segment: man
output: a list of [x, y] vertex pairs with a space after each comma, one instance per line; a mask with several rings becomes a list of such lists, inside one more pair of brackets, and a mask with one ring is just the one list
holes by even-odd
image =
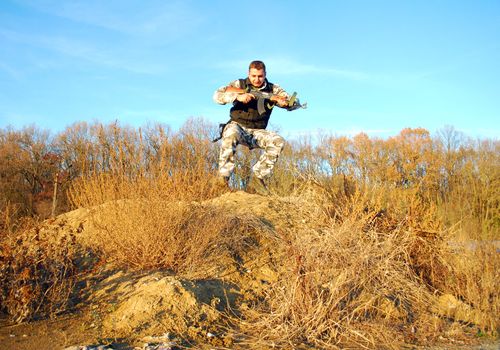
[[[259, 148], [264, 151], [252, 169], [254, 175], [267, 192], [265, 180], [270, 177], [273, 168], [284, 146], [284, 139], [275, 132], [266, 130], [274, 104], [285, 109], [288, 105], [290, 97], [286, 91], [276, 84], [270, 83], [266, 78], [266, 67], [262, 61], [252, 61], [249, 66], [247, 79], [239, 79], [232, 82], [227, 86], [222, 87], [216, 90], [213, 97], [214, 101], [220, 104], [232, 103], [234, 107], [230, 108], [230, 120], [222, 132], [222, 141], [219, 158], [219, 175], [222, 181], [227, 184], [230, 176], [234, 169], [234, 155], [238, 144], [246, 145], [249, 149]], [[251, 92], [271, 93], [271, 97], [263, 103]], [[237, 89], [244, 89], [243, 93]]]

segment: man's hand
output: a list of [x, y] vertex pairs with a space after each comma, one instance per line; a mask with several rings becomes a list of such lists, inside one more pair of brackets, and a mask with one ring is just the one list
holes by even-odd
[[271, 97], [270, 100], [275, 102], [279, 105], [277, 106], [283, 107], [288, 106], [288, 101], [285, 97], [276, 95], [275, 95]]
[[243, 93], [245, 94], [238, 94], [236, 98], [239, 101], [246, 104], [247, 103], [251, 101], [251, 100], [255, 98], [253, 95], [248, 93]]

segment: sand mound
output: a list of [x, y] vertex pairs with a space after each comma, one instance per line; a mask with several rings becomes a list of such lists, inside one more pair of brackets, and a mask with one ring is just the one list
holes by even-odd
[[238, 286], [218, 280], [189, 281], [158, 272], [142, 276], [127, 275], [122, 272], [118, 272], [99, 283], [92, 298], [93, 302], [102, 305], [107, 305], [109, 311], [104, 315], [103, 324], [103, 330], [107, 333], [116, 337], [125, 337], [135, 335], [162, 334], [167, 331], [179, 334], [187, 334], [191, 337], [202, 338], [208, 334], [220, 334], [218, 324], [221, 318], [221, 312], [235, 305], [238, 294]]
[[[99, 313], [103, 331], [109, 335], [127, 337], [133, 335], [162, 334], [167, 331], [186, 335], [194, 339], [206, 338], [207, 334], [222, 336], [221, 319], [232, 313], [238, 313], [238, 309], [264, 297], [266, 288], [279, 278], [282, 259], [286, 257], [286, 245], [283, 240], [284, 232], [299, 226], [305, 227], [309, 223], [310, 211], [316, 210], [295, 198], [268, 197], [242, 192], [232, 192], [204, 202], [175, 203], [176, 206], [214, 208], [238, 217], [243, 216], [251, 219], [255, 229], [238, 238], [242, 243], [227, 248], [220, 257], [219, 268], [208, 278], [190, 280], [173, 275], [171, 271], [159, 271], [151, 273], [117, 271], [113, 266], [102, 266], [98, 273], [88, 278], [89, 289], [86, 293], [87, 299]], [[44, 229], [75, 232], [78, 241], [85, 245], [91, 244], [92, 237], [105, 218], [107, 209], [118, 206], [123, 212], [137, 204], [132, 201], [120, 201], [116, 203], [109, 203], [90, 209], [79, 209], [63, 214], [49, 224]]]

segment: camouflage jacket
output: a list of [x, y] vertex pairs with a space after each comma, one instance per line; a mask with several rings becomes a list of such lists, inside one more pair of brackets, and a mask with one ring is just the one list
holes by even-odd
[[[256, 129], [266, 129], [272, 110], [274, 103], [266, 104], [265, 113], [258, 113], [257, 102], [255, 99], [246, 104], [239, 102], [236, 98], [238, 94], [233, 92], [225, 92], [226, 85], [216, 90], [213, 97], [215, 102], [221, 104], [232, 103], [233, 105], [230, 111], [230, 116], [232, 121], [235, 121], [246, 127]], [[285, 97], [286, 99], [290, 98], [289, 94], [283, 89], [279, 85], [270, 83], [266, 79], [262, 87], [255, 90], [270, 93]], [[240, 88], [244, 88], [251, 85], [248, 79], [239, 79], [230, 83], [229, 86]]]

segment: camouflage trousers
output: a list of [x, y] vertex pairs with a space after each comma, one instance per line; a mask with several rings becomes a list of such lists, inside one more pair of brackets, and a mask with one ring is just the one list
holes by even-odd
[[234, 157], [237, 145], [242, 144], [252, 149], [257, 148], [263, 149], [263, 153], [255, 164], [252, 169], [256, 177], [263, 179], [269, 177], [274, 166], [284, 146], [284, 140], [281, 136], [274, 132], [263, 129], [253, 129], [244, 127], [235, 122], [230, 122], [225, 128], [222, 137], [222, 142], [219, 157], [219, 176], [229, 177], [233, 171], [235, 166], [234, 161]]

